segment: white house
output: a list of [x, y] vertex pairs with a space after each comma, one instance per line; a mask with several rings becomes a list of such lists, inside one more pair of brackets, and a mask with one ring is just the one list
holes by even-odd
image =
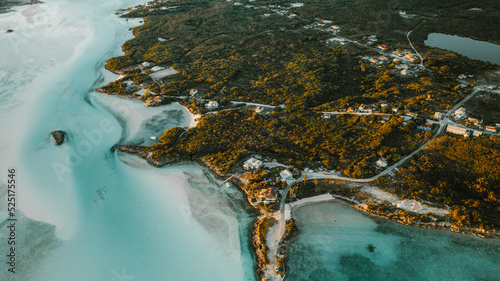
[[219, 105], [217, 101], [210, 101], [209, 103], [205, 104], [206, 109], [208, 110], [212, 110], [217, 109]]
[[476, 137], [481, 136], [483, 133], [482, 132], [477, 130], [473, 130], [473, 136]]
[[291, 172], [287, 169], [286, 169], [280, 172], [280, 174], [281, 178], [286, 181], [286, 180], [290, 180], [293, 179], [293, 176]]
[[154, 65], [153, 63], [149, 62], [144, 62], [140, 65], [144, 68], [148, 68]]
[[381, 158], [375, 163], [380, 167], [387, 167], [388, 163], [387, 159], [383, 158]]
[[274, 202], [276, 202], [278, 193], [272, 188], [269, 188], [261, 190], [260, 195], [261, 199], [267, 204]]
[[439, 112], [435, 112], [434, 116], [433, 117], [434, 119], [441, 120], [444, 118], [444, 113]]
[[165, 67], [157, 66], [155, 66], [150, 69], [153, 73], [154, 72], [160, 71], [165, 69]]
[[458, 109], [454, 112], [455, 117], [458, 119], [462, 119], [467, 117], [466, 110], [466, 109], [462, 107]]
[[251, 158], [244, 162], [243, 167], [246, 170], [254, 170], [252, 169], [258, 170], [262, 166], [263, 162], [252, 157], [253, 158]]

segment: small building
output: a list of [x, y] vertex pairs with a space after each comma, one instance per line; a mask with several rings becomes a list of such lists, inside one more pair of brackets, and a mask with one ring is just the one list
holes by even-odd
[[496, 127], [492, 126], [486, 126], [485, 130], [489, 132], [491, 132], [496, 133], [497, 131]]
[[284, 170], [280, 172], [280, 176], [284, 181], [293, 179], [293, 174], [287, 169]]
[[269, 203], [276, 202], [278, 193], [273, 189], [275, 188], [269, 188], [261, 190], [260, 196], [264, 201], [265, 203]]
[[219, 106], [218, 102], [216, 101], [211, 101], [206, 104], [205, 105], [206, 109], [209, 110], [214, 110], [218, 108]]
[[432, 131], [433, 126], [429, 124], [430, 125], [421, 125], [417, 126], [417, 129], [422, 130], [428, 131]]
[[419, 113], [407, 112], [406, 115], [414, 119], [417, 118], [418, 114]]
[[458, 135], [461, 135], [465, 137], [468, 137], [470, 134], [468, 129], [463, 128], [455, 126], [448, 125], [447, 128], [447, 132]]
[[198, 90], [193, 88], [193, 90], [192, 88], [189, 92], [190, 96], [193, 96], [197, 94], [198, 92]]
[[162, 96], [158, 96], [160, 95], [156, 96], [153, 98], [154, 101], [160, 103], [164, 101], [164, 97]]
[[258, 113], [262, 113], [263, 109], [263, 107], [262, 106], [258, 106], [255, 108], [255, 112]]
[[377, 166], [384, 168], [388, 166], [388, 162], [387, 159], [383, 158], [381, 158], [376, 162]]
[[481, 136], [483, 133], [482, 132], [477, 130], [473, 130], [473, 136], [476, 137]]
[[165, 69], [165, 67], [157, 66], [155, 66], [150, 69], [153, 73], [154, 72], [160, 71]]
[[396, 50], [392, 52], [394, 53], [393, 54], [400, 57], [403, 56], [403, 52], [400, 50]]
[[469, 117], [467, 120], [467, 121], [476, 126], [480, 126], [478, 125], [482, 124], [482, 120], [476, 119], [478, 118], [473, 118]]
[[405, 59], [409, 60], [413, 62], [416, 62], [418, 59], [415, 55], [410, 53], [411, 54], [406, 54], [405, 57]]
[[142, 68], [148, 68], [153, 66], [154, 64], [150, 62], [144, 62], [141, 64]]
[[432, 117], [437, 120], [442, 120], [444, 117], [445, 116], [444, 113], [439, 112], [435, 112], [434, 116]]
[[463, 119], [467, 117], [466, 110], [465, 108], [461, 107], [462, 108], [457, 109], [454, 113], [455, 118], [458, 119]]
[[393, 113], [398, 114], [399, 113], [399, 109], [397, 107], [393, 107], [392, 110]]
[[261, 167], [263, 163], [261, 160], [258, 160], [252, 157], [253, 158], [251, 158], [244, 162], [243, 167], [246, 170], [259, 170]]
[[381, 44], [383, 45], [378, 45], [377, 48], [383, 51], [388, 51], [389, 47], [388, 49], [388, 46]]

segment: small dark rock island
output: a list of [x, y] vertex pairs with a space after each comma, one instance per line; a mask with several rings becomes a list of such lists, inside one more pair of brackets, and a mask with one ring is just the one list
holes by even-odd
[[55, 144], [58, 146], [64, 143], [67, 133], [63, 131], [53, 131], [51, 134], [55, 141]]

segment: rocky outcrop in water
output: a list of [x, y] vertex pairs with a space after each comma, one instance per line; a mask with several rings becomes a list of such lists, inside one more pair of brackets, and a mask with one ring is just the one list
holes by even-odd
[[64, 143], [65, 140], [67, 135], [66, 132], [62, 131], [53, 131], [52, 134], [51, 134], [54, 139], [56, 145], [58, 146]]

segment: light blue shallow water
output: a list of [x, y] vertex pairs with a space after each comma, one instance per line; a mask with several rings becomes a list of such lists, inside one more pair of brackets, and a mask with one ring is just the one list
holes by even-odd
[[[19, 219], [17, 233], [18, 274], [10, 274], [6, 269], [7, 227], [0, 228], [0, 280], [72, 281], [145, 280], [254, 280], [254, 262], [249, 247], [249, 229], [253, 216], [248, 214], [243, 196], [237, 189], [222, 189], [208, 179], [198, 165], [185, 165], [160, 169], [150, 165], [138, 157], [116, 152], [112, 148], [129, 140], [138, 143], [173, 126], [189, 123], [190, 116], [174, 105], [152, 110], [135, 101], [110, 97], [99, 99], [92, 91], [110, 74], [103, 70], [105, 61], [116, 54], [128, 34], [129, 23], [113, 15], [113, 10], [135, 4], [138, 0], [47, 0], [42, 4], [23, 7], [12, 13], [0, 15], [0, 28], [15, 26], [12, 38], [0, 33], [1, 82], [0, 88], [0, 170], [15, 167], [18, 171], [17, 207]], [[6, 177], [0, 178], [0, 223], [5, 220]], [[50, 136], [53, 130], [65, 130], [69, 138], [60, 146], [56, 146]], [[140, 124], [131, 131], [132, 123]]]
[[500, 45], [493, 44], [488, 42], [475, 40], [468, 38], [452, 35], [437, 33], [430, 33], [424, 43], [428, 46], [449, 50], [470, 58], [492, 63], [495, 64], [500, 65]]
[[[288, 263], [290, 270], [288, 280], [460, 280], [466, 281], [477, 280], [500, 280], [500, 241], [453, 233], [442, 230], [431, 230], [405, 226], [391, 221], [370, 217], [342, 203], [334, 201], [303, 206], [293, 211], [300, 233], [290, 249], [290, 259]], [[370, 244], [374, 247], [373, 252], [369, 248]]]

